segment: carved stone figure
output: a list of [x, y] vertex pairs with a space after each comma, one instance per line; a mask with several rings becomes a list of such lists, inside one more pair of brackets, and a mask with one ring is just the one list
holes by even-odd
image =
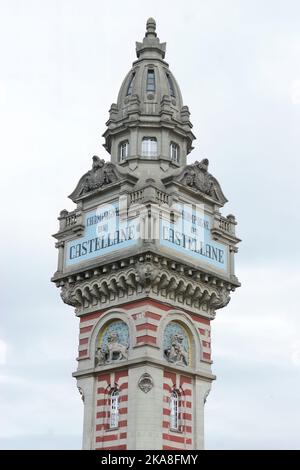
[[100, 347], [96, 349], [95, 358], [95, 366], [97, 366], [105, 364], [107, 358], [107, 354], [105, 350]]
[[71, 199], [74, 200], [81, 195], [94, 190], [102, 187], [105, 185], [116, 182], [119, 178], [118, 172], [114, 164], [110, 162], [106, 162], [102, 159], [97, 156], [93, 156], [93, 160], [92, 169], [82, 176], [77, 186], [73, 192], [70, 196]]
[[199, 170], [196, 175], [195, 178], [195, 184], [196, 188], [203, 192], [207, 194], [211, 194], [211, 192], [213, 185], [212, 177], [208, 171], [208, 167], [209, 163], [208, 159], [202, 159], [201, 162], [196, 161], [194, 165]]
[[108, 356], [107, 362], [111, 362], [114, 360], [118, 361], [123, 359], [127, 359], [128, 357], [128, 345], [124, 345], [118, 342], [119, 341], [117, 333], [111, 332], [113, 333], [109, 333], [107, 346]]
[[124, 360], [128, 359], [128, 344], [125, 345], [119, 342], [119, 338], [117, 333], [111, 332], [108, 336], [106, 345], [99, 347], [97, 347], [95, 354], [95, 366], [103, 365], [107, 363]]
[[84, 193], [88, 192], [101, 187], [106, 184], [113, 183], [118, 179], [114, 168], [111, 163], [105, 163], [105, 161], [97, 156], [93, 156], [93, 160], [92, 169], [86, 175], [84, 183], [81, 192]]
[[62, 287], [60, 295], [64, 303], [65, 303], [74, 307], [78, 307], [80, 306], [80, 302], [76, 297], [73, 289], [67, 284], [66, 284]]
[[184, 336], [179, 334], [174, 334], [172, 338], [170, 347], [164, 351], [166, 357], [169, 362], [174, 363], [177, 365], [188, 365], [188, 354], [183, 344]]
[[93, 160], [92, 169], [86, 175], [86, 177], [82, 188], [82, 192], [84, 193], [97, 188], [104, 184], [104, 173], [102, 169], [105, 165], [105, 161], [97, 156], [93, 156]]
[[153, 387], [153, 380], [150, 374], [146, 373], [144, 373], [140, 378], [138, 384], [139, 387], [144, 393], [148, 393]]
[[137, 281], [143, 286], [145, 286], [154, 285], [156, 280], [159, 281], [159, 269], [153, 267], [152, 263], [138, 263], [136, 267], [137, 273]]
[[212, 175], [208, 171], [208, 167], [209, 163], [208, 159], [202, 159], [201, 162], [196, 161], [195, 163], [186, 167], [182, 175], [180, 176], [179, 181], [204, 193], [210, 195], [212, 191], [213, 187], [213, 183], [214, 183]]
[[218, 309], [225, 307], [229, 303], [231, 298], [230, 295], [229, 291], [224, 287], [221, 287], [218, 292], [218, 296], [216, 295], [212, 296], [209, 303], [210, 307], [214, 308], [215, 310]]

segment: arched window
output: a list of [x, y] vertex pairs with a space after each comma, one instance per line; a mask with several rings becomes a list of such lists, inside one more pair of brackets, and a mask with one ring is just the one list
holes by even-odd
[[121, 142], [119, 146], [119, 161], [123, 161], [124, 160], [128, 157], [129, 151], [129, 143], [126, 139], [126, 141]]
[[177, 163], [179, 163], [179, 146], [175, 142], [171, 142], [170, 145], [170, 157], [171, 161], [173, 161]]
[[173, 82], [169, 74], [165, 74], [167, 75], [167, 78], [169, 86], [170, 96], [175, 98], [175, 91]]
[[128, 86], [126, 96], [127, 94], [127, 96], [132, 94], [132, 90], [135, 76], [135, 72], [133, 72], [130, 79]]
[[175, 390], [173, 390], [170, 397], [170, 428], [174, 430], [179, 430], [179, 417], [180, 413], [179, 408], [179, 393]]
[[147, 72], [147, 82], [146, 91], [155, 92], [155, 74], [154, 69], [148, 69]]
[[144, 137], [142, 141], [142, 156], [149, 157], [153, 157], [157, 156], [157, 141], [155, 137]]
[[118, 427], [119, 419], [119, 393], [118, 389], [115, 388], [111, 390], [110, 395], [110, 417], [109, 426], [110, 428], [114, 428]]

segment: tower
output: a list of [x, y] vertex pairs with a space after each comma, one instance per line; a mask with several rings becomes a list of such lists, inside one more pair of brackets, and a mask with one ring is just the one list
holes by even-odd
[[216, 310], [226, 306], [230, 299], [230, 292], [240, 285], [234, 273], [234, 255], [239, 240], [235, 234], [236, 221], [234, 215], [222, 216], [220, 210], [227, 201], [217, 180], [209, 172], [207, 158], [187, 165], [187, 157], [193, 148], [194, 137], [188, 107], [183, 105], [181, 91], [165, 59], [166, 45], [157, 38], [155, 21], [151, 17], [147, 22], [145, 38], [136, 44], [137, 59], [122, 83], [116, 103], [111, 105], [104, 135], [104, 147], [110, 155], [109, 163], [94, 155], [91, 169], [82, 176], [70, 197], [77, 207], [71, 212], [64, 210], [59, 215], [59, 231], [54, 235], [59, 253], [57, 270], [52, 279], [61, 290], [62, 301], [74, 307], [80, 321], [78, 367], [74, 375], [84, 404], [83, 449], [204, 449], [204, 405], [214, 379], [212, 372], [210, 322], [214, 319]]

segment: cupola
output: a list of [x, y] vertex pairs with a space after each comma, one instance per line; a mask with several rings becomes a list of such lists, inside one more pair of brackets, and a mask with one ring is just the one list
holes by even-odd
[[188, 107], [183, 105], [181, 90], [173, 74], [169, 68], [169, 64], [165, 61], [166, 43], [161, 43], [156, 32], [156, 23], [153, 18], [149, 18], [146, 24], [146, 32], [142, 42], [136, 42], [136, 51], [137, 59], [123, 81], [118, 95], [117, 102], [111, 105], [107, 129], [103, 135], [105, 139], [104, 147], [111, 155], [111, 162], [125, 166], [129, 166], [133, 172], [141, 162], [163, 162], [163, 167], [169, 166], [174, 168], [186, 165], [186, 156], [192, 149], [192, 143], [195, 138], [192, 132], [192, 126]]

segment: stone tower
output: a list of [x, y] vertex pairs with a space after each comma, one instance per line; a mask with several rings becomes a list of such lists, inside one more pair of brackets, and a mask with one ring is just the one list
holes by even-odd
[[193, 148], [193, 136], [189, 108], [183, 104], [180, 89], [165, 59], [166, 45], [157, 38], [155, 21], [151, 18], [147, 21], [145, 38], [136, 44], [137, 59], [121, 85], [117, 101], [110, 108], [104, 147], [110, 155], [109, 163], [94, 155], [91, 169], [82, 176], [70, 197], [77, 207], [71, 212], [64, 210], [59, 214], [59, 231], [55, 235], [59, 252], [58, 268], [52, 279], [61, 290], [62, 301], [72, 306], [80, 320], [78, 367], [74, 375], [84, 404], [83, 449], [204, 449], [204, 405], [214, 379], [212, 372], [210, 323], [217, 310], [227, 305], [230, 299], [230, 292], [240, 285], [234, 273], [234, 254], [239, 241], [235, 234], [236, 221], [234, 215], [222, 216], [219, 210], [227, 201], [218, 182], [209, 172], [207, 158], [187, 165], [187, 157]]

